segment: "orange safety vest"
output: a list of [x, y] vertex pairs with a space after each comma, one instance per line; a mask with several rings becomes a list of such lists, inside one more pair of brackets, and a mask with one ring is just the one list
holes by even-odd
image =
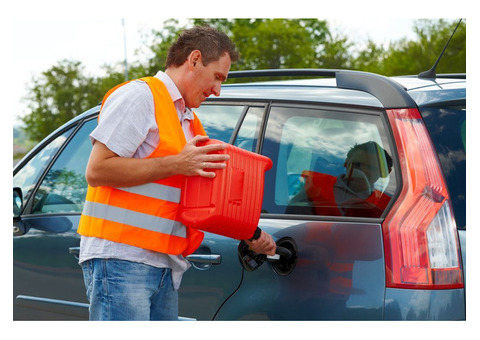
[[[203, 239], [203, 233], [195, 229], [189, 228], [176, 220], [183, 185], [185, 177], [181, 175], [176, 175], [149, 183], [131, 187], [117, 188], [104, 186], [94, 187], [88, 187], [85, 205], [82, 214], [77, 232], [81, 235], [105, 239], [163, 253], [175, 255], [183, 254], [185, 256], [195, 251]], [[185, 137], [173, 102], [164, 84], [158, 79], [153, 76], [140, 79], [147, 83], [153, 95], [156, 119], [160, 137], [159, 146], [146, 158], [162, 157], [179, 153], [186, 143]], [[206, 135], [198, 118], [194, 113], [193, 127], [194, 135]], [[110, 90], [105, 96], [101, 106], [115, 89], [127, 83], [122, 83]]]

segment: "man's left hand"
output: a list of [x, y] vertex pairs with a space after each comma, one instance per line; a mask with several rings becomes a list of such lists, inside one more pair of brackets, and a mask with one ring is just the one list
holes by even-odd
[[256, 253], [258, 254], [275, 255], [276, 249], [276, 244], [270, 234], [267, 233], [263, 231], [262, 232], [259, 238], [255, 240], [250, 241], [248, 240], [245, 241], [250, 248], [252, 250]]

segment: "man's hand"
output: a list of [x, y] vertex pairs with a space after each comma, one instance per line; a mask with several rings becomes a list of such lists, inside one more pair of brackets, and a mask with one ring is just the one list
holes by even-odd
[[225, 162], [231, 157], [226, 154], [216, 154], [215, 151], [222, 151], [228, 146], [224, 144], [212, 144], [204, 146], [197, 146], [197, 143], [208, 141], [210, 137], [206, 136], [197, 135], [187, 143], [178, 155], [180, 167], [177, 171], [186, 176], [192, 176], [199, 175], [205, 177], [211, 178], [215, 177], [215, 172], [211, 171], [205, 171], [205, 169], [224, 169], [226, 166]]
[[273, 240], [273, 238], [269, 234], [262, 231], [260, 236], [258, 239], [250, 241], [248, 240], [244, 240], [247, 244], [254, 252], [258, 254], [275, 255], [276, 249], [276, 244]]

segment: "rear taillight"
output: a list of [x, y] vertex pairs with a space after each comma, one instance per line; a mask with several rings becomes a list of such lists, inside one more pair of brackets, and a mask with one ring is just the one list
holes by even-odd
[[383, 224], [386, 268], [386, 281], [387, 287], [424, 289], [442, 289], [463, 287], [463, 282], [456, 227], [449, 196], [438, 160], [425, 126], [417, 109], [395, 109], [386, 111], [392, 127], [399, 158], [402, 177], [402, 189], [397, 200], [391, 209]]

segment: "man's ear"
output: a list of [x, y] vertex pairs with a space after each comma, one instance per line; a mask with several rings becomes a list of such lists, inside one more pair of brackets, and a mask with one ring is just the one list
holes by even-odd
[[195, 68], [198, 64], [202, 62], [202, 55], [200, 51], [199, 50], [195, 50], [191, 52], [188, 58], [189, 68], [191, 69]]

